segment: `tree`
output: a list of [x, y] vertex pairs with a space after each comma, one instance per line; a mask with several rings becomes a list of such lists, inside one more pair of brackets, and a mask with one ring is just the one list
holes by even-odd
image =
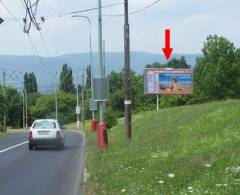
[[22, 122], [22, 97], [16, 89], [9, 87], [8, 87], [6, 91], [7, 105], [7, 122], [8, 126], [17, 127], [19, 127], [21, 122]]
[[86, 79], [86, 83], [85, 88], [87, 89], [91, 89], [91, 65], [88, 65], [86, 71], [87, 74]]
[[38, 92], [38, 90], [36, 78], [34, 73], [33, 72], [31, 73], [27, 73], [27, 71], [24, 75], [24, 87], [27, 93], [27, 94], [36, 93]]
[[158, 62], [154, 62], [153, 64], [149, 64], [144, 67], [147, 68], [165, 68], [166, 66], [166, 64], [162, 64]]
[[75, 91], [73, 82], [72, 69], [66, 64], [64, 64], [62, 68], [62, 71], [60, 75], [60, 83], [59, 87], [61, 91], [63, 91], [67, 93], [74, 93], [74, 91]]
[[6, 102], [4, 101], [3, 90], [3, 86], [0, 85], [0, 127], [3, 120], [3, 118], [5, 109], [6, 109], [7, 117], [7, 125], [10, 126], [15, 127], [19, 127], [21, 122], [22, 112], [22, 106], [21, 102], [22, 98], [18, 91], [16, 89], [9, 87], [7, 87], [5, 88], [6, 92], [6, 97], [7, 101]]
[[235, 97], [239, 97], [240, 81], [239, 83], [240, 68], [238, 58], [238, 51], [230, 41], [223, 37], [219, 37], [215, 35], [216, 36], [209, 36], [206, 41], [202, 50], [204, 56], [197, 60], [196, 66], [194, 70], [194, 90], [199, 99], [202, 101], [221, 99]]
[[[75, 95], [68, 93], [61, 92], [57, 94], [58, 98], [58, 109], [59, 121], [63, 124], [69, 123], [74, 121], [76, 118], [75, 109], [76, 103], [76, 99]], [[35, 105], [31, 107], [31, 111], [33, 119], [46, 118], [55, 118], [55, 103], [54, 105], [55, 98], [55, 94], [47, 94], [49, 95], [40, 96], [37, 100], [37, 101]]]
[[4, 98], [4, 94], [3, 90], [4, 92], [3, 86], [0, 85], [0, 131], [4, 129], [1, 129], [1, 123], [3, 122], [4, 110], [4, 103], [5, 103]]
[[191, 68], [191, 66], [187, 64], [187, 63], [184, 56], [182, 56], [181, 59], [172, 58], [166, 65], [166, 67], [171, 68], [178, 68], [176, 69], [180, 68], [184, 69], [187, 68]]

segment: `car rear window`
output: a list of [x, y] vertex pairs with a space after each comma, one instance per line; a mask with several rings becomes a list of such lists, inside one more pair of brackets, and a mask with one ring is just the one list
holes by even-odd
[[55, 129], [56, 127], [56, 123], [51, 121], [38, 121], [40, 122], [35, 122], [34, 127], [33, 125], [33, 129]]

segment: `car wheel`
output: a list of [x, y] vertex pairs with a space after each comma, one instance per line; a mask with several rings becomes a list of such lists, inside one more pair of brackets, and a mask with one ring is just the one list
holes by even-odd
[[33, 145], [31, 144], [29, 144], [29, 150], [33, 150]]

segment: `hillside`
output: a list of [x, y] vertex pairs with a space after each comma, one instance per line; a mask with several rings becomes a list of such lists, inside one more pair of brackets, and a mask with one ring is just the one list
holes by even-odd
[[92, 190], [99, 194], [144, 194], [148, 195], [171, 194], [195, 194], [199, 195], [206, 194], [227, 195], [240, 194], [240, 100], [231, 100], [223, 102], [217, 102], [199, 105], [162, 109], [158, 112], [146, 112], [138, 114], [133, 117], [133, 139], [130, 141], [126, 141], [124, 131], [123, 119], [120, 120], [118, 125], [108, 131], [109, 135], [109, 147], [104, 150], [96, 150], [95, 134], [91, 133], [86, 133], [89, 139], [88, 148], [88, 168], [90, 172], [90, 178], [86, 186], [86, 194], [91, 194]]
[[[67, 63], [71, 66], [74, 71], [74, 75], [75, 81], [77, 76], [76, 73], [80, 71], [90, 63], [89, 53], [81, 53], [77, 54], [64, 54], [60, 56], [54, 56], [51, 60], [46, 57], [42, 57], [42, 61], [46, 64], [44, 66], [38, 56], [24, 56], [4, 55], [0, 55], [0, 67], [8, 70], [7, 79], [9, 81], [13, 80], [16, 75], [11, 72], [15, 70], [25, 72], [34, 72], [37, 78], [39, 84], [39, 88], [41, 92], [50, 92], [54, 90], [54, 84], [55, 80], [53, 76], [49, 75], [49, 70], [52, 74], [56, 74], [56, 72], [61, 71], [62, 64]], [[131, 68], [136, 72], [142, 74], [145, 65], [150, 64], [154, 62], [164, 62], [164, 58], [162, 55], [142, 52], [131, 52]], [[123, 70], [124, 56], [122, 52], [106, 52], [106, 72], [108, 73], [112, 71], [119, 71]], [[185, 56], [186, 60], [190, 65], [194, 66], [196, 58], [200, 56], [200, 54], [176, 54], [172, 57], [180, 58], [181, 56]], [[93, 56], [94, 74], [97, 75], [99, 70], [98, 65], [98, 53], [94, 51]], [[48, 66], [48, 68], [45, 67]]]

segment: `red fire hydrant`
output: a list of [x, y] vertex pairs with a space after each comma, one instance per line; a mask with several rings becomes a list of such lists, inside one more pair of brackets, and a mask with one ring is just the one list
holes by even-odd
[[97, 129], [97, 122], [94, 118], [91, 122], [91, 131], [96, 131]]
[[98, 125], [97, 134], [97, 148], [106, 148], [108, 145], [108, 140], [106, 128], [105, 123], [102, 121], [100, 121]]

